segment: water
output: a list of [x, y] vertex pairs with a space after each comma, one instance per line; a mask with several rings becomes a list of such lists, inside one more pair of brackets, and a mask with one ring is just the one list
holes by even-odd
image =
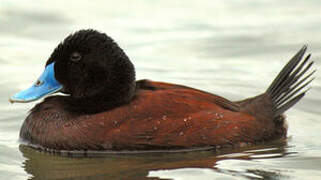
[[68, 34], [82, 28], [94, 28], [105, 32], [114, 38], [125, 50], [136, 66], [138, 79], [145, 78], [182, 84], [209, 91], [234, 100], [256, 95], [263, 92], [289, 58], [304, 44], [309, 44], [309, 51], [313, 53], [312, 59], [316, 62], [314, 67], [320, 71], [321, 43], [321, 2], [317, 0], [303, 1], [277, 0], [261, 1], [238, 0], [222, 1], [217, 0], [199, 1], [186, 0], [177, 2], [166, 0], [159, 1], [141, 0], [130, 3], [123, 1], [94, 1], [52, 1], [0, 0], [0, 94], [0, 114], [0, 179], [145, 179], [230, 179], [321, 179], [320, 105], [321, 101], [321, 77], [318, 71], [312, 88], [304, 99], [287, 113], [289, 128], [288, 139], [284, 142], [273, 142], [244, 149], [225, 150], [217, 152], [207, 151], [177, 153], [105, 154], [100, 154], [93, 157], [70, 157], [47, 154], [23, 146], [19, 147], [18, 136], [20, 127], [28, 111], [35, 103], [10, 105], [8, 99], [12, 94], [30, 85], [43, 70], [44, 64], [54, 47]]

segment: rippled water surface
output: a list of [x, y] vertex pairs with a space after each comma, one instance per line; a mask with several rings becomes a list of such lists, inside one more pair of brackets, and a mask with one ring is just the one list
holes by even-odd
[[222, 1], [218, 0], [199, 1], [187, 0], [183, 1], [155, 0], [121, 1], [54, 1], [0, 0], [0, 114], [0, 179], [137, 179], [233, 179], [321, 179], [321, 109], [321, 80], [320, 73], [316, 73], [312, 88], [304, 99], [287, 113], [289, 127], [288, 140], [273, 142], [244, 149], [225, 150], [216, 152], [206, 151], [175, 153], [101, 154], [84, 158], [53, 155], [45, 153], [23, 146], [19, 146], [18, 137], [20, 127], [28, 111], [36, 103], [24, 104], [9, 104], [8, 99], [12, 94], [28, 86], [34, 81], [43, 70], [44, 64], [54, 47], [68, 34], [82, 28], [94, 28], [107, 33], [115, 39], [130, 57], [136, 67], [138, 79], [145, 78], [182, 84], [205, 90], [236, 100], [256, 95], [263, 92], [289, 58], [304, 44], [308, 44], [316, 67], [320, 72], [321, 56], [321, 2], [317, 0], [304, 1], [276, 0], [261, 1], [237, 0]]

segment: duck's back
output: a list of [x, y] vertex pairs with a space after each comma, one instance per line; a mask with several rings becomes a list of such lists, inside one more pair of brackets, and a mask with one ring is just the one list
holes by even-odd
[[258, 118], [242, 110], [238, 103], [234, 103], [218, 96], [188, 87], [166, 83], [154, 82], [146, 80], [137, 81], [137, 86], [136, 95], [130, 103], [107, 111], [96, 114], [84, 114], [70, 113], [63, 108], [63, 97], [59, 96], [47, 98], [45, 101], [37, 105], [27, 118], [21, 130], [21, 138], [29, 142], [49, 149], [80, 150], [135, 150], [187, 148], [210, 146], [217, 147], [227, 146], [231, 145], [236, 146], [255, 142], [266, 138], [269, 139], [276, 134], [275, 124], [270, 119]]

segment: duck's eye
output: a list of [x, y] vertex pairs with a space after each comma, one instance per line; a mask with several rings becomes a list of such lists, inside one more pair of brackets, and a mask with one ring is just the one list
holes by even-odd
[[75, 52], [71, 54], [70, 59], [71, 61], [76, 62], [80, 61], [81, 59], [82, 58], [80, 53], [76, 52]]

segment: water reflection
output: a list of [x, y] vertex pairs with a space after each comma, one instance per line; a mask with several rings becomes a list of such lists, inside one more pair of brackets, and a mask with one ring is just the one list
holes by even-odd
[[[31, 179], [122, 179], [134, 179], [175, 178], [175, 172], [188, 168], [188, 172], [193, 172], [191, 168], [195, 170], [207, 170], [206, 177], [225, 177], [227, 176], [232, 177], [236, 176], [246, 178], [273, 178], [287, 176], [278, 171], [267, 171], [264, 169], [256, 169], [252, 167], [245, 167], [245, 169], [236, 169], [245, 162], [250, 163], [256, 159], [276, 158], [285, 156], [289, 154], [286, 150], [286, 142], [282, 141], [278, 141], [267, 145], [263, 145], [235, 150], [227, 150], [215, 152], [213, 151], [199, 151], [180, 153], [153, 153], [131, 154], [92, 154], [91, 157], [71, 157], [51, 154], [39, 151], [23, 145], [20, 146], [20, 150], [26, 159], [23, 164], [25, 170], [28, 174], [32, 175]], [[177, 173], [178, 177], [184, 177], [184, 173]], [[238, 162], [227, 165], [229, 161]], [[199, 173], [196, 177], [200, 178]], [[190, 177], [189, 173], [186, 177]]]

